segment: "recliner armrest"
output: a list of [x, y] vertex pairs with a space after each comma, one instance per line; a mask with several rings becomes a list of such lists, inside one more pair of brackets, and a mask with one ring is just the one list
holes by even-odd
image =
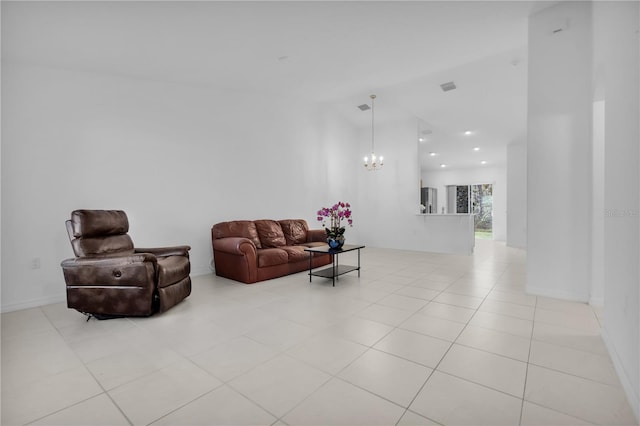
[[61, 266], [66, 267], [92, 266], [101, 267], [109, 267], [132, 264], [136, 263], [149, 262], [157, 263], [157, 259], [155, 255], [148, 253], [138, 253], [140, 254], [122, 255], [117, 255], [74, 258], [66, 259], [61, 262]]
[[213, 240], [213, 247], [214, 251], [221, 251], [226, 253], [240, 255], [244, 255], [248, 251], [256, 252], [256, 248], [254, 243], [250, 239], [242, 237], [227, 237]]
[[184, 256], [189, 257], [189, 251], [191, 247], [187, 245], [183, 245], [179, 246], [168, 247], [150, 248], [135, 248], [135, 253], [143, 254], [144, 253], [149, 253], [154, 255], [158, 257], [179, 256]]
[[152, 288], [156, 287], [155, 279], [157, 266], [157, 257], [148, 253], [119, 256], [105, 256], [67, 259], [61, 262], [67, 288], [80, 287], [127, 287]]

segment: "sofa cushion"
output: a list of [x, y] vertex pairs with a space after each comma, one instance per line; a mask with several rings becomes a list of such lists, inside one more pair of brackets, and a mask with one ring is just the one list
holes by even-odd
[[257, 262], [259, 268], [284, 264], [288, 263], [288, 256], [287, 252], [281, 249], [275, 248], [265, 248], [257, 251]]
[[271, 220], [256, 220], [254, 222], [263, 248], [272, 248], [285, 246], [287, 243], [284, 234], [280, 225], [277, 221]]
[[280, 248], [288, 253], [288, 261], [290, 262], [309, 261], [309, 253], [303, 250], [307, 247], [301, 246], [285, 246]]
[[306, 221], [301, 219], [288, 219], [286, 220], [280, 220], [279, 222], [286, 240], [287, 245], [291, 246], [298, 245], [302, 244], [307, 242], [307, 237], [308, 227]]
[[262, 248], [261, 242], [255, 225], [253, 221], [241, 220], [236, 221], [232, 221], [219, 223], [213, 226], [212, 231], [212, 235], [214, 239], [217, 239], [231, 237], [241, 237], [250, 239], [257, 248]]

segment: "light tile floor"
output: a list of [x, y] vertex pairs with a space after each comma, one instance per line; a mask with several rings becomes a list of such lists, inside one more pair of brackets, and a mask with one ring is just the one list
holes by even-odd
[[[505, 425], [636, 424], [602, 340], [598, 316], [589, 305], [526, 295], [525, 290], [525, 253], [496, 242], [479, 239], [473, 257], [368, 248], [362, 251], [362, 273], [341, 276], [334, 289], [329, 281], [316, 277], [310, 284], [306, 272], [249, 286], [210, 275], [193, 277], [193, 295], [169, 311], [156, 317], [90, 321], [61, 303], [1, 315], [2, 343], [2, 425], [428, 425], [432, 424]], [[341, 262], [356, 261], [344, 254]]]

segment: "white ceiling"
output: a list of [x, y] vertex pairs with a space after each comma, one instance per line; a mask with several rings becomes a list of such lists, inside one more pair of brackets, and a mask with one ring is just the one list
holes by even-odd
[[[2, 1], [2, 59], [191, 84], [302, 97], [319, 102], [330, 102], [352, 122], [364, 126], [370, 123], [370, 116], [355, 107], [369, 101], [369, 93], [376, 93], [376, 122], [410, 116], [421, 119], [432, 133], [422, 145], [425, 150], [437, 152], [438, 156], [424, 161], [423, 168], [432, 169], [446, 162], [451, 168], [476, 166], [482, 158], [488, 165], [504, 165], [505, 144], [523, 137], [526, 119], [526, 64], [527, 16], [555, 2], [515, 1], [378, 1], [320, 2], [298, 1], [171, 2], [163, 1], [123, 2], [12, 2]], [[439, 85], [453, 79], [459, 89], [443, 93]], [[474, 131], [469, 137], [460, 134], [466, 129]], [[475, 146], [482, 148], [477, 153], [470, 150]]]

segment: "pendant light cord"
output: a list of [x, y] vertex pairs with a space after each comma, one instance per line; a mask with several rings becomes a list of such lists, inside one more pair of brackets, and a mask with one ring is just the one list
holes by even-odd
[[372, 113], [372, 153], [373, 155], [375, 151], [374, 140], [374, 123], [375, 119], [374, 112], [374, 101], [376, 97], [376, 95], [370, 95], [370, 97], [372, 101], [371, 105]]

